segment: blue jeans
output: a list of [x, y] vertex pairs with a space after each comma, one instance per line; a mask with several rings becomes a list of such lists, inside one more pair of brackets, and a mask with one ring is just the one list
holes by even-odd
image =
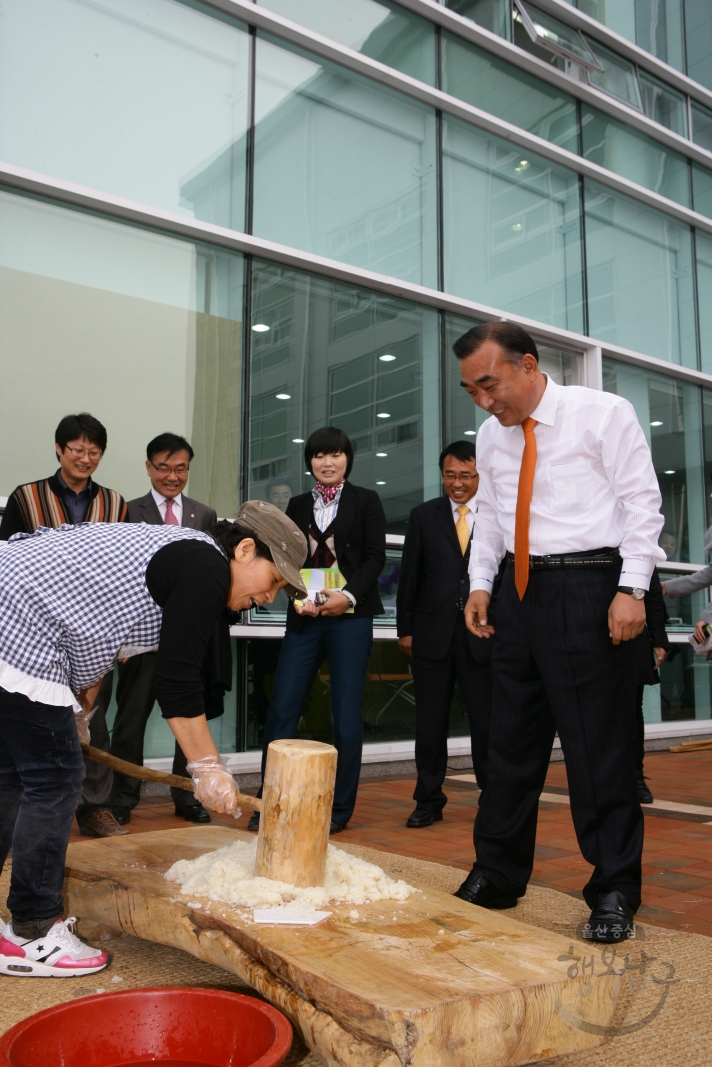
[[64, 906], [62, 891], [66, 852], [72, 821], [82, 790], [84, 766], [72, 708], [52, 706], [33, 701], [21, 694], [8, 692], [0, 688], [0, 866], [4, 863], [12, 846], [12, 876], [7, 906], [17, 923], [42, 922], [62, 915]]
[[265, 723], [262, 768], [263, 776], [268, 745], [274, 740], [295, 737], [305, 699], [325, 658], [329, 665], [332, 716], [334, 727], [334, 744], [339, 754], [338, 758], [332, 820], [345, 825], [352, 815], [356, 799], [361, 763], [363, 736], [362, 699], [367, 665], [373, 641], [372, 618], [334, 617], [305, 618], [301, 632], [286, 631], [277, 667], [272, 698]]

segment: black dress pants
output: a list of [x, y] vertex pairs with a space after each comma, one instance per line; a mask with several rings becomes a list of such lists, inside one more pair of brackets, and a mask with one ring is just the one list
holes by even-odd
[[[496, 640], [493, 649], [493, 706], [488, 757], [488, 781], [475, 822], [476, 869], [481, 870], [499, 889], [522, 896], [532, 871], [539, 797], [546, 777], [555, 731], [559, 734], [566, 764], [572, 816], [581, 852], [594, 869], [582, 895], [592, 907], [597, 893], [613, 890], [623, 892], [633, 910], [640, 905], [643, 817], [636, 789], [637, 738], [635, 708], [638, 654], [635, 641], [613, 646], [608, 632], [607, 613], [619, 581], [619, 566], [531, 570], [524, 599], [520, 601], [514, 585], [514, 567], [507, 566], [497, 604]], [[644, 633], [636, 641], [648, 641]]]
[[473, 766], [479, 787], [483, 790], [487, 780], [487, 751], [492, 702], [491, 665], [476, 662], [470, 650], [463, 612], [458, 612], [453, 638], [447, 654], [443, 659], [436, 660], [414, 655], [412, 664], [414, 685], [416, 731], [415, 758], [418, 777], [413, 797], [418, 806], [435, 811], [441, 810], [448, 801], [442, 787], [447, 767], [447, 744], [450, 709], [457, 680], [469, 723]]
[[[111, 740], [111, 754], [119, 758], [138, 765], [143, 765], [144, 738], [146, 726], [155, 703], [153, 683], [156, 653], [150, 652], [134, 656], [118, 667], [117, 708]], [[141, 782], [137, 779], [114, 771], [111, 798], [111, 808], [124, 807], [133, 808], [139, 803]], [[176, 741], [172, 773], [184, 777], [189, 777], [186, 768], [186, 758]], [[171, 788], [172, 799], [179, 808], [196, 803], [193, 795], [183, 790]]]

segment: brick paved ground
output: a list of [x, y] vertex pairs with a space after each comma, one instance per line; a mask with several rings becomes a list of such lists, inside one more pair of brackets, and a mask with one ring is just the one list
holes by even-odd
[[[712, 936], [712, 824], [690, 815], [667, 815], [647, 812], [643, 875], [643, 904], [638, 916], [645, 921]], [[333, 840], [355, 843], [468, 869], [473, 861], [472, 825], [477, 794], [472, 784], [454, 781], [445, 782], [449, 800], [443, 821], [423, 830], [406, 830], [405, 821], [412, 808], [412, 778], [371, 779], [361, 783], [355, 815], [347, 830]], [[590, 869], [579, 854], [567, 804], [541, 803], [533, 881], [578, 897]], [[646, 771], [655, 799], [712, 806], [712, 751], [680, 755], [651, 753], [646, 759]], [[172, 804], [151, 797], [135, 809], [129, 829], [138, 832], [186, 825], [185, 821], [174, 816]], [[568, 789], [564, 764], [551, 765], [546, 790], [561, 793]], [[247, 814], [236, 823], [237, 827], [246, 828]], [[218, 817], [218, 821], [235, 825], [233, 820]], [[72, 840], [87, 841], [75, 832]]]

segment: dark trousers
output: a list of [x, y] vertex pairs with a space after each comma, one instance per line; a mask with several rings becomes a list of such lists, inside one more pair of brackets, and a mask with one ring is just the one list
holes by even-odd
[[479, 787], [483, 790], [487, 779], [487, 753], [492, 700], [491, 665], [477, 663], [471, 652], [463, 613], [459, 611], [450, 648], [443, 659], [435, 660], [413, 655], [413, 668], [416, 729], [415, 758], [418, 777], [413, 797], [418, 806], [437, 811], [446, 805], [447, 799], [442, 787], [447, 767], [447, 743], [450, 711], [456, 679], [469, 721], [473, 767]]
[[12, 847], [12, 870], [10, 891], [7, 903], [12, 916], [18, 923], [38, 922], [62, 916], [64, 905], [62, 894], [66, 852], [72, 822], [82, 786], [84, 767], [72, 708], [52, 706], [32, 701], [25, 696], [0, 689], [0, 862], [3, 866]]
[[582, 894], [591, 907], [597, 893], [615, 889], [625, 894], [632, 909], [640, 905], [643, 817], [636, 790], [637, 735], [634, 709], [638, 652], [633, 641], [613, 646], [608, 633], [607, 613], [618, 583], [619, 567], [531, 571], [526, 595], [521, 603], [514, 586], [514, 568], [507, 566], [497, 606], [496, 636], [493, 651], [493, 707], [488, 758], [488, 780], [475, 823], [476, 865], [499, 889], [523, 895], [533, 867], [538, 800], [548, 768], [555, 730], [560, 738], [567, 769], [572, 817], [582, 855], [595, 868]]
[[[143, 765], [144, 738], [147, 723], [155, 703], [155, 697], [153, 683], [156, 653], [150, 652], [134, 656], [118, 667], [117, 710], [111, 740], [111, 754], [119, 758], [138, 765]], [[115, 772], [111, 801], [111, 808], [123, 807], [133, 808], [139, 803], [141, 782], [133, 777]], [[172, 773], [187, 778], [186, 758], [176, 741]], [[197, 803], [188, 791], [171, 788], [171, 797], [179, 809]]]
[[[88, 756], [84, 756], [85, 774], [80, 801], [76, 812], [77, 822], [81, 827], [95, 810], [110, 808], [113, 785], [113, 770], [92, 760]], [[98, 692], [95, 704], [96, 709], [89, 723], [90, 745], [105, 752], [110, 752], [110, 737], [106, 721], [106, 717], [112, 694], [114, 670], [105, 675]]]
[[305, 699], [315, 679], [318, 670], [325, 658], [329, 665], [331, 706], [334, 728], [334, 744], [339, 753], [338, 758], [332, 819], [343, 824], [348, 822], [355, 806], [361, 763], [363, 734], [362, 701], [366, 669], [372, 646], [372, 618], [334, 617], [306, 618], [300, 632], [287, 631], [282, 644], [274, 684], [272, 700], [268, 710], [264, 733], [262, 768], [263, 776], [268, 745], [276, 739], [293, 738], [296, 734]]
[[635, 702], [636, 713], [637, 745], [637, 769], [639, 773], [643, 773], [643, 768], [645, 752], [645, 726], [643, 705], [645, 685], [639, 685], [637, 688]]

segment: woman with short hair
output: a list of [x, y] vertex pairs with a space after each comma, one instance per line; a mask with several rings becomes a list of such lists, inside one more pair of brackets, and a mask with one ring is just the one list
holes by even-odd
[[[291, 498], [286, 511], [307, 539], [308, 550], [302, 566], [313, 568], [337, 568], [346, 580], [344, 588], [323, 590], [323, 604], [289, 605], [286, 628], [264, 730], [262, 771], [264, 775], [267, 748], [273, 740], [295, 737], [305, 699], [325, 658], [328, 662], [335, 746], [339, 753], [330, 833], [344, 830], [354, 810], [360, 770], [363, 735], [362, 700], [367, 665], [373, 641], [373, 616], [384, 613], [377, 584], [385, 563], [386, 516], [377, 492], [348, 482], [354, 459], [353, 445], [346, 433], [336, 427], [323, 427], [310, 435], [304, 449], [305, 463], [317, 481], [311, 491]], [[255, 812], [248, 826], [255, 831], [259, 825], [259, 815]]]

